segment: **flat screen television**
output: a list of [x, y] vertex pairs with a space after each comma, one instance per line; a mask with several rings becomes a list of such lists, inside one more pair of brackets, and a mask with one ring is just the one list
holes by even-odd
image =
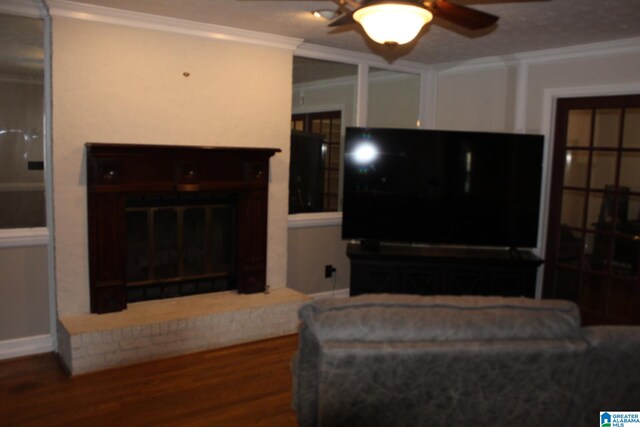
[[374, 128], [350, 128], [346, 129], [344, 160], [343, 214], [342, 239], [380, 242], [394, 242], [443, 245], [530, 248], [537, 246], [543, 155], [543, 135], [431, 130]]

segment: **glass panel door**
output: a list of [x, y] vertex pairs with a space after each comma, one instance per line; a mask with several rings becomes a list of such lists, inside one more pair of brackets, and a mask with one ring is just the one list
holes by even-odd
[[638, 267], [640, 259], [640, 107], [640, 96], [607, 97], [563, 99], [558, 101], [548, 240], [545, 271], [544, 296], [552, 298], [569, 298], [579, 304], [585, 323], [595, 324], [610, 323], [640, 323], [640, 293]]

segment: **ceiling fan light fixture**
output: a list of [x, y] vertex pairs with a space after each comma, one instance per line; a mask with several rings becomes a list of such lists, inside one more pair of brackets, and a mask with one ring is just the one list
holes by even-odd
[[338, 14], [337, 11], [328, 9], [320, 9], [312, 11], [313, 16], [317, 18], [328, 20], [332, 20], [337, 17]]
[[433, 14], [419, 4], [409, 1], [391, 1], [385, 2], [381, 1], [377, 1], [356, 10], [353, 14], [353, 19], [361, 25], [368, 36], [377, 43], [389, 45], [404, 44], [408, 43], [415, 38], [423, 27], [425, 25], [433, 19]]

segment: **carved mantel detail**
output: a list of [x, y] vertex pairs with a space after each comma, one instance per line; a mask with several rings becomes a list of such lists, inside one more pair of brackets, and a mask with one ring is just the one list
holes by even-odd
[[169, 197], [205, 193], [210, 195], [223, 194], [235, 201], [235, 235], [237, 239], [234, 246], [234, 280], [239, 293], [253, 293], [265, 291], [266, 282], [267, 213], [268, 199], [269, 158], [281, 150], [272, 148], [240, 148], [86, 143], [87, 163], [88, 221], [91, 312], [104, 313], [124, 310], [127, 305], [127, 228], [126, 213], [127, 201], [132, 197], [165, 196]]

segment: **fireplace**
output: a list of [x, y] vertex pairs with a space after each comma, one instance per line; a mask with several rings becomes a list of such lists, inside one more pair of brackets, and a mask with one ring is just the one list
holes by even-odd
[[204, 192], [190, 192], [166, 195], [143, 195], [127, 196], [125, 205], [126, 243], [126, 266], [127, 302], [133, 302], [235, 289], [236, 216], [237, 204], [235, 194]]
[[266, 284], [266, 259], [269, 158], [281, 150], [265, 148], [195, 147], [86, 143], [91, 311], [97, 313], [121, 311], [131, 302], [237, 289], [239, 293], [264, 292]]

